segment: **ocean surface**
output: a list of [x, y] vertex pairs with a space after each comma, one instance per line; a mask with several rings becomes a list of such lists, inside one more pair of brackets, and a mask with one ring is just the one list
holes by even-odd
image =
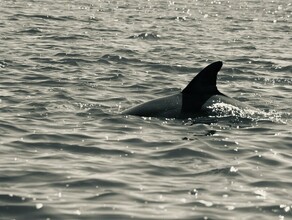
[[[121, 1], [101, 0], [59, 1], [39, 0], [0, 0], [0, 220], [55, 219], [206, 219], [268, 219], [283, 220], [292, 219], [292, 48], [292, 2], [287, 0], [245, 0], [241, 1], [195, 0], [168, 1], [164, 0], [129, 0]], [[238, 114], [227, 112], [215, 117], [200, 117], [186, 120], [130, 116], [119, 114], [125, 109], [156, 98], [174, 94], [182, 90], [200, 70], [211, 63], [220, 60], [225, 63], [218, 75], [218, 88], [225, 94], [259, 109], [259, 114]]]

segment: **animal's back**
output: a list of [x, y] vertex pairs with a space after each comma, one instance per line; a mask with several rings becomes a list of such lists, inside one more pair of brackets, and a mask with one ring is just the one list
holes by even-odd
[[161, 117], [172, 118], [179, 117], [181, 113], [182, 100], [182, 96], [180, 92], [179, 94], [169, 96], [161, 98], [156, 99], [139, 105], [129, 109], [121, 113], [124, 114], [141, 116], [150, 117]]

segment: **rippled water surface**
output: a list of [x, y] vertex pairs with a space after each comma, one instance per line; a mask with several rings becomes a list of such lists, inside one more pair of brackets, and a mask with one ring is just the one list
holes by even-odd
[[[209, 219], [292, 219], [292, 140], [291, 136], [292, 50], [292, 6], [291, 1], [252, 0], [244, 1], [190, 0], [168, 1], [161, 0], [95, 1], [40, 1], [0, 0], [0, 155], [0, 219]], [[224, 93], [261, 110], [262, 114], [249, 116], [228, 114], [217, 117], [204, 117], [185, 120], [128, 116], [119, 114], [125, 109], [152, 99], [178, 93], [204, 66], [221, 59], [225, 64], [218, 76], [218, 87]]]

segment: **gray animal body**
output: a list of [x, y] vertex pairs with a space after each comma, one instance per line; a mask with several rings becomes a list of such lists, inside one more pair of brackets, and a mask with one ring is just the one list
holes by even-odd
[[123, 114], [150, 117], [177, 118], [182, 118], [180, 119], [196, 117], [204, 115], [209, 115], [216, 114], [216, 110], [214, 109], [218, 104], [222, 103], [226, 106], [230, 106], [234, 108], [241, 109], [253, 109], [253, 108], [239, 101], [229, 97], [225, 95], [218, 90], [216, 85], [217, 79], [217, 75], [221, 68], [223, 64], [220, 60], [211, 64], [206, 67], [193, 78], [193, 79], [180, 93], [169, 96], [156, 99], [139, 105], [131, 108], [122, 112]]

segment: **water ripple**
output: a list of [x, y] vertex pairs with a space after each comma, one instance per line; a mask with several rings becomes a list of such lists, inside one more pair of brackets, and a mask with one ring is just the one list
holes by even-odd
[[[292, 217], [291, 209], [291, 142], [291, 59], [291, 4], [284, 0], [274, 1], [175, 1], [73, 1], [44, 1], [0, 1], [1, 10], [0, 63], [0, 128], [1, 162], [0, 219], [207, 219], [288, 219]], [[187, 120], [127, 116], [119, 114], [123, 109], [152, 99], [178, 93], [203, 67], [216, 60], [222, 60], [224, 65], [218, 76], [218, 87], [222, 92], [260, 110], [257, 114], [250, 114], [221, 108], [221, 117], [200, 117]]]

